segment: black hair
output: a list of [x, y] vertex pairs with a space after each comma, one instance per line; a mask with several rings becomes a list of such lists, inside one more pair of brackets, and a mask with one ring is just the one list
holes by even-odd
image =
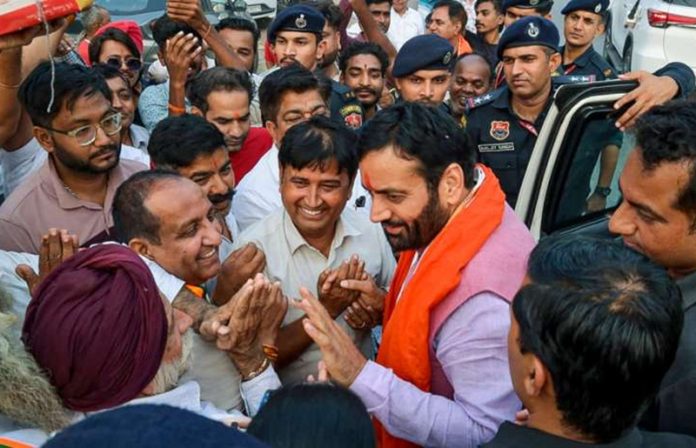
[[95, 64], [99, 63], [99, 57], [103, 44], [107, 41], [115, 41], [121, 43], [129, 50], [133, 57], [139, 59], [141, 58], [141, 54], [133, 40], [127, 33], [120, 29], [116, 28], [107, 28], [104, 32], [93, 38], [88, 48], [88, 54], [91, 64]]
[[127, 244], [134, 238], [142, 238], [155, 244], [162, 243], [159, 236], [160, 226], [160, 220], [149, 211], [145, 205], [146, 201], [157, 186], [163, 182], [185, 179], [174, 171], [156, 170], [138, 172], [126, 180], [117, 188], [112, 205], [112, 214], [116, 239], [123, 244]]
[[464, 33], [464, 29], [466, 25], [468, 19], [466, 11], [462, 4], [454, 0], [439, 0], [432, 7], [431, 11], [441, 7], [447, 7], [450, 20], [459, 22], [462, 27], [461, 33]]
[[180, 32], [187, 34], [192, 34], [200, 40], [201, 40], [201, 35], [190, 26], [182, 22], [172, 20], [165, 14], [157, 19], [151, 24], [152, 34], [153, 38], [158, 46], [159, 50], [163, 52], [166, 50], [166, 42]]
[[264, 122], [268, 121], [275, 122], [282, 101], [284, 96], [287, 92], [302, 93], [313, 90], [317, 90], [327, 104], [330, 93], [330, 84], [323, 82], [309, 70], [297, 63], [288, 66], [272, 72], [265, 77], [259, 88], [259, 98], [260, 108]]
[[358, 147], [360, 160], [372, 151], [380, 151], [389, 146], [393, 147], [397, 154], [407, 160], [416, 160], [420, 162], [420, 173], [425, 180], [431, 192], [436, 191], [444, 170], [452, 163], [456, 163], [462, 168], [465, 178], [465, 188], [471, 188], [475, 185], [474, 170], [476, 159], [476, 151], [467, 134], [458, 126], [450, 115], [437, 108], [409, 102], [404, 102], [380, 111], [362, 127]]
[[374, 431], [369, 415], [363, 403], [355, 394], [344, 388], [325, 383], [286, 386], [273, 392], [268, 401], [255, 416], [247, 432], [271, 446], [278, 448], [372, 448], [376, 446]]
[[696, 227], [696, 102], [685, 100], [676, 100], [653, 108], [637, 120], [633, 130], [636, 138], [636, 146], [640, 151], [643, 167], [647, 171], [652, 171], [663, 163], [669, 163], [684, 162], [688, 163], [689, 179], [685, 186], [680, 191], [674, 207], [688, 214], [694, 218], [694, 223], [692, 227]]
[[391, 0], [366, 0], [366, 4], [368, 5], [375, 4], [389, 3], [390, 7], [392, 5], [393, 1]]
[[355, 41], [341, 51], [338, 63], [340, 72], [345, 72], [347, 66], [348, 60], [357, 55], [369, 54], [375, 56], [380, 63], [382, 76], [386, 76], [386, 71], [388, 67], [389, 63], [388, 55], [386, 53], [380, 46], [372, 42], [365, 42]]
[[298, 170], [308, 167], [313, 168], [317, 167], [324, 172], [331, 161], [336, 160], [338, 167], [338, 173], [346, 172], [352, 182], [358, 170], [358, 160], [356, 151], [357, 137], [355, 133], [342, 124], [332, 121], [329, 117], [315, 116], [306, 121], [291, 127], [285, 134], [279, 149], [278, 157], [281, 167], [290, 166]]
[[[82, 65], [65, 63], [55, 63], [55, 78], [52, 77], [50, 61], [44, 61], [35, 68], [20, 85], [18, 96], [19, 100], [31, 119], [34, 125], [49, 128], [52, 122], [64, 106], [70, 112], [79, 98], [102, 94], [111, 105], [112, 94], [105, 79], [100, 73]], [[48, 111], [49, 103], [52, 97], [52, 86], [53, 88], [53, 106]]]
[[662, 379], [674, 360], [683, 324], [683, 314], [680, 291], [665, 270], [618, 242], [579, 236], [545, 238], [533, 251], [529, 260], [530, 283], [520, 290], [513, 301], [512, 310], [519, 327], [519, 344], [521, 353], [533, 353], [549, 371], [554, 389], [556, 404], [565, 425], [573, 428], [597, 443], [607, 443], [619, 437], [636, 424], [638, 418], [658, 390]]
[[107, 81], [111, 79], [118, 78], [122, 79], [126, 84], [128, 88], [132, 91], [132, 88], [129, 82], [125, 75], [117, 68], [111, 65], [107, 64], [94, 64], [91, 69], [101, 74]]
[[242, 31], [247, 31], [251, 33], [253, 37], [254, 46], [253, 50], [255, 54], [257, 53], [258, 43], [260, 36], [260, 32], [255, 22], [241, 17], [228, 17], [219, 21], [215, 26], [216, 31], [227, 29]]
[[343, 14], [340, 8], [330, 0], [304, 0], [297, 3], [300, 4], [310, 6], [318, 10], [323, 16], [327, 25], [337, 31], [339, 30], [343, 18]]
[[224, 67], [215, 67], [199, 73], [193, 78], [187, 87], [187, 97], [193, 106], [197, 107], [205, 114], [208, 109], [208, 97], [212, 92], [221, 91], [241, 91], [247, 93], [249, 105], [253, 97], [253, 86], [249, 75], [247, 72]]
[[490, 75], [490, 79], [495, 79], [495, 72], [493, 64], [487, 55], [477, 52], [472, 52], [470, 53], [465, 53], [457, 57], [456, 61], [452, 65], [451, 72], [453, 75], [456, 70], [457, 65], [463, 60], [472, 57], [477, 58], [485, 63], [488, 68]]
[[168, 117], [158, 123], [151, 134], [148, 146], [148, 152], [154, 165], [159, 168], [176, 170], [191, 165], [200, 155], [211, 155], [217, 150], [226, 148], [223, 134], [212, 124], [200, 116], [185, 114], [180, 116]]
[[476, 0], [475, 3], [475, 10], [481, 4], [489, 2], [493, 4], [494, 9], [499, 13], [497, 14], [503, 14], [502, 3], [501, 5], [501, 0]]

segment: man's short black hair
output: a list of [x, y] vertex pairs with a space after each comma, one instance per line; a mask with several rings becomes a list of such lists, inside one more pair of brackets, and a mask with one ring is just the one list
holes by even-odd
[[124, 45], [130, 52], [132, 56], [138, 59], [141, 59], [141, 54], [133, 40], [127, 33], [120, 29], [116, 28], [108, 28], [102, 33], [94, 38], [89, 45], [88, 50], [88, 54], [91, 64], [99, 63], [99, 57], [103, 44], [107, 41], [115, 41]]
[[200, 155], [210, 155], [221, 149], [226, 150], [224, 136], [215, 126], [199, 116], [185, 114], [180, 116], [166, 118], [159, 122], [152, 132], [148, 145], [148, 152], [154, 165], [158, 168], [176, 170], [190, 166]]
[[464, 33], [464, 28], [466, 25], [468, 19], [466, 11], [462, 5], [462, 4], [454, 0], [439, 0], [433, 5], [432, 10], [433, 11], [438, 8], [443, 7], [447, 7], [450, 20], [461, 23], [462, 28], [461, 33]]
[[380, 63], [382, 76], [386, 76], [386, 71], [388, 67], [389, 63], [388, 55], [386, 53], [380, 46], [372, 42], [361, 42], [357, 41], [352, 43], [347, 47], [341, 51], [338, 63], [340, 72], [345, 72], [349, 60], [356, 55], [372, 55], [376, 57]]
[[682, 330], [683, 314], [680, 292], [665, 270], [618, 242], [579, 236], [544, 238], [530, 256], [528, 273], [532, 282], [520, 290], [513, 301], [512, 310], [519, 327], [519, 345], [522, 353], [534, 353], [549, 371], [554, 389], [556, 404], [564, 423], [597, 443], [607, 443], [619, 437], [635, 424], [645, 407], [658, 391], [661, 381], [673, 362]]
[[300, 94], [313, 90], [317, 90], [327, 104], [331, 89], [330, 84], [322, 81], [310, 71], [299, 64], [296, 63], [272, 72], [265, 77], [259, 89], [259, 97], [260, 107], [264, 123], [267, 121], [275, 122], [284, 96], [287, 92], [291, 92]]
[[324, 16], [327, 25], [335, 31], [339, 30], [343, 18], [343, 14], [340, 8], [331, 0], [302, 0], [296, 4], [300, 4], [310, 6], [316, 9]]
[[[34, 125], [49, 128], [52, 122], [64, 106], [71, 112], [78, 99], [95, 95], [103, 95], [111, 105], [112, 94], [103, 76], [98, 72], [79, 64], [55, 63], [55, 77], [52, 76], [50, 61], [44, 61], [35, 68], [21, 84], [18, 94], [19, 100], [31, 119]], [[52, 96], [52, 86], [53, 88], [53, 105], [48, 109]]]
[[158, 46], [159, 50], [163, 52], [166, 50], [166, 44], [167, 40], [173, 38], [177, 33], [182, 32], [185, 34], [192, 34], [201, 41], [201, 35], [190, 26], [182, 22], [171, 20], [166, 14], [153, 21], [151, 25], [153, 38]]
[[117, 241], [127, 245], [134, 238], [142, 238], [154, 244], [161, 244], [159, 233], [161, 221], [147, 209], [145, 203], [155, 188], [164, 182], [185, 179], [175, 171], [156, 170], [137, 172], [120, 185], [115, 194], [112, 207], [112, 214]]
[[323, 116], [315, 116], [306, 121], [291, 127], [285, 134], [280, 147], [278, 156], [281, 167], [290, 166], [298, 170], [308, 167], [313, 169], [318, 168], [322, 171], [326, 170], [329, 164], [335, 160], [338, 166], [338, 172], [346, 172], [352, 182], [357, 172], [358, 162], [356, 150], [357, 138], [354, 132], [343, 125]]
[[475, 5], [475, 11], [479, 6], [480, 5], [488, 2], [492, 3], [493, 6], [495, 10], [498, 14], [503, 14], [502, 5], [501, 0], [476, 0]]
[[111, 79], [118, 78], [122, 79], [126, 84], [128, 88], [132, 91], [132, 88], [129, 81], [123, 73], [117, 68], [111, 65], [107, 64], [93, 64], [92, 68], [95, 72], [100, 73], [107, 81]]
[[241, 17], [228, 17], [219, 21], [215, 26], [215, 28], [218, 32], [227, 29], [242, 31], [247, 31], [251, 33], [253, 37], [254, 46], [253, 50], [255, 55], [257, 53], [258, 43], [260, 36], [260, 32], [255, 22]]
[[685, 100], [676, 100], [653, 108], [637, 120], [633, 130], [636, 138], [636, 146], [639, 150], [645, 171], [653, 170], [663, 163], [687, 162], [689, 169], [689, 180], [680, 192], [674, 207], [692, 216], [696, 228], [696, 102]]
[[474, 170], [476, 159], [476, 151], [468, 136], [454, 121], [450, 115], [437, 108], [409, 102], [404, 102], [380, 111], [362, 127], [358, 147], [358, 152], [361, 159], [371, 152], [384, 150], [388, 146], [392, 146], [398, 155], [408, 160], [417, 160], [421, 164], [420, 173], [425, 180], [430, 191], [436, 191], [444, 170], [452, 163], [458, 164], [463, 170], [466, 188], [471, 188], [475, 185]]
[[193, 106], [197, 107], [205, 114], [208, 109], [208, 97], [212, 92], [221, 91], [241, 91], [247, 93], [249, 105], [253, 97], [253, 86], [249, 75], [247, 72], [224, 67], [215, 67], [210, 69], [202, 71], [193, 78], [187, 87], [187, 97]]
[[366, 0], [366, 3], [367, 5], [376, 4], [388, 3], [391, 7], [392, 6], [393, 0]]

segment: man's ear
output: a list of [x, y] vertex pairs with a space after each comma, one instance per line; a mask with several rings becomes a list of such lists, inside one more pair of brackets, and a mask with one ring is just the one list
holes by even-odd
[[465, 195], [465, 177], [462, 168], [457, 163], [453, 163], [446, 167], [440, 179], [438, 195], [444, 203], [452, 208], [458, 206]]
[[556, 71], [561, 64], [562, 62], [562, 57], [560, 53], [556, 52], [551, 55], [549, 59], [549, 64], [550, 72], [552, 73]]
[[538, 357], [532, 354], [528, 354], [529, 358], [526, 363], [527, 367], [527, 374], [524, 380], [525, 391], [529, 396], [536, 397], [540, 395], [548, 384], [550, 378], [547, 369]]
[[277, 137], [278, 137], [277, 130], [277, 125], [268, 119], [266, 122], [265, 120], [265, 127], [266, 129], [270, 134], [273, 140], [277, 147], [281, 146], [280, 145], [280, 142]]
[[205, 115], [202, 110], [195, 106], [192, 106], [190, 110], [190, 114], [204, 118], [205, 118]]
[[136, 237], [129, 241], [128, 245], [133, 251], [142, 256], [150, 260], [154, 261], [154, 258], [150, 248], [151, 244], [147, 241], [141, 238]]
[[48, 130], [42, 127], [37, 126], [33, 126], [32, 130], [34, 136], [39, 143], [48, 153], [52, 153], [54, 149], [55, 145], [54, 141], [52, 136]]
[[321, 40], [320, 40], [317, 46], [316, 55], [316, 59], [319, 60], [325, 55], [327, 46], [327, 42], [323, 39]]
[[601, 22], [598, 26], [597, 32], [595, 33], [595, 37], [597, 37], [605, 33], [606, 27], [605, 23]]

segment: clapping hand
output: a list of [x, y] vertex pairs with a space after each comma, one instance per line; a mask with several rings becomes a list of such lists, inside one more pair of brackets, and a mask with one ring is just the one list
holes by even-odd
[[30, 292], [33, 294], [37, 286], [59, 265], [68, 258], [75, 254], [79, 249], [78, 237], [64, 229], [51, 228], [47, 234], [43, 235], [39, 255], [38, 274], [29, 266], [25, 264], [21, 264], [16, 267], [16, 274], [25, 281]]

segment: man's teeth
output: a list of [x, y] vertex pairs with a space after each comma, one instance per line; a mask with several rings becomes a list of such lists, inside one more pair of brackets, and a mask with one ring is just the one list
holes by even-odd
[[318, 216], [321, 212], [321, 210], [312, 210], [304, 208], [302, 208], [303, 212], [313, 216]]

